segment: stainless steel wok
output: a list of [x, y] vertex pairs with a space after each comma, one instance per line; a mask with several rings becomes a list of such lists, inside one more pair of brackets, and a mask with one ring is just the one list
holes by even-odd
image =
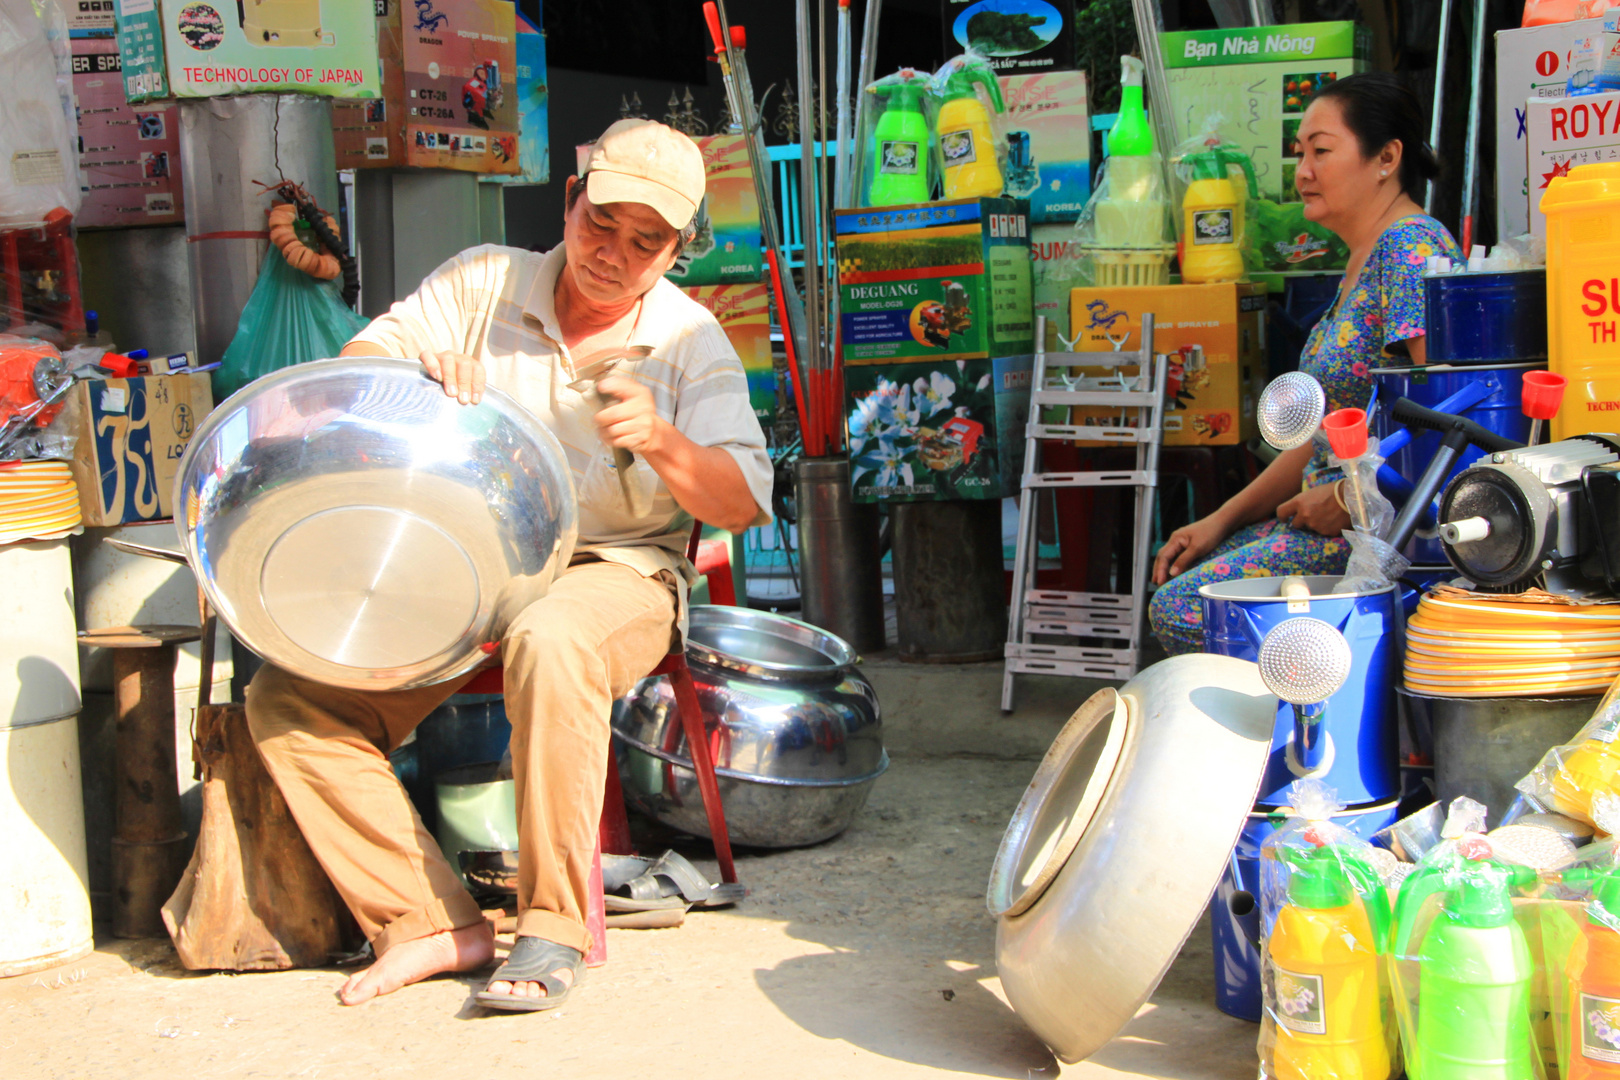
[[412, 360], [356, 357], [304, 363], [258, 379], [222, 403], [201, 423], [181, 460], [174, 502], [181, 542], [213, 607], [248, 648], [286, 670], [323, 683], [357, 689], [390, 690], [436, 683], [469, 671], [488, 658], [481, 645], [499, 640], [512, 618], [545, 591], [571, 558], [577, 535], [577, 510], [569, 467], [557, 439], [516, 401], [489, 388], [478, 405], [460, 405]]

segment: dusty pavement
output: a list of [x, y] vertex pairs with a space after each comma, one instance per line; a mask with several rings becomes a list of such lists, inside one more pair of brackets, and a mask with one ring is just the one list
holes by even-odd
[[[512, 1074], [614, 1078], [652, 1074], [748, 1077], [903, 1077], [961, 1074], [1016, 1078], [1149, 1076], [1193, 1080], [1246, 1080], [1254, 1075], [1254, 1027], [1214, 1010], [1207, 928], [1197, 929], [1159, 992], [1121, 1036], [1085, 1064], [1061, 1067], [1004, 1004], [995, 974], [994, 925], [983, 905], [984, 884], [1005, 824], [1051, 737], [1097, 683], [1021, 679], [1020, 710], [1009, 720], [997, 711], [1000, 665], [921, 669], [879, 660], [865, 666], [884, 702], [892, 767], [849, 833], [815, 848], [740, 857], [739, 873], [753, 895], [734, 911], [694, 913], [680, 930], [609, 932], [609, 964], [593, 972], [574, 1002], [549, 1015], [495, 1015], [473, 1006], [471, 995], [489, 976], [433, 980], [352, 1010], [338, 1005], [333, 994], [348, 974], [338, 969], [243, 975], [197, 975], [180, 970], [167, 942], [105, 942], [87, 959], [44, 974], [0, 982], [0, 1078], [431, 1077]], [[712, 875], [706, 846], [685, 849]]]

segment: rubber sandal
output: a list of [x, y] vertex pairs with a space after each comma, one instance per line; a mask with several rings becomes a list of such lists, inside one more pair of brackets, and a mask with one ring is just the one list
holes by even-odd
[[739, 884], [711, 884], [693, 864], [674, 851], [666, 851], [645, 873], [627, 882], [613, 894], [604, 894], [605, 908], [611, 912], [625, 912], [658, 910], [687, 905], [704, 908], [715, 908], [734, 904], [746, 897], [747, 889]]
[[[479, 1004], [492, 1010], [520, 1012], [539, 1012], [561, 1007], [584, 980], [586, 973], [585, 956], [576, 949], [534, 936], [519, 936], [505, 961], [490, 978], [490, 982], [499, 981], [540, 983], [547, 995], [539, 998], [523, 997], [508, 993], [479, 992], [475, 997]], [[563, 967], [572, 969], [572, 983], [566, 983], [552, 973]]]

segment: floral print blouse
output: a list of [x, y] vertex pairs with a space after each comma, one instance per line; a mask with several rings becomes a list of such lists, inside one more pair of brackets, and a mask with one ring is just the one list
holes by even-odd
[[[1444, 226], [1428, 215], [1411, 215], [1395, 221], [1380, 235], [1353, 289], [1346, 297], [1342, 280], [1332, 309], [1316, 324], [1301, 355], [1300, 369], [1316, 378], [1324, 388], [1329, 412], [1342, 408], [1366, 408], [1373, 385], [1372, 369], [1410, 363], [1403, 352], [1390, 352], [1389, 345], [1426, 335], [1422, 273], [1428, 256], [1445, 255], [1456, 261], [1463, 257], [1458, 246]], [[1342, 474], [1329, 466], [1326, 453], [1318, 449], [1304, 472], [1305, 488], [1337, 480]]]

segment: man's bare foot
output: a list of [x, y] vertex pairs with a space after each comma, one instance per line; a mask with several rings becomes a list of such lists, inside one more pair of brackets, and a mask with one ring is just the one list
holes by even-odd
[[384, 952], [370, 968], [351, 977], [338, 992], [344, 1005], [358, 1005], [377, 996], [394, 992], [402, 987], [442, 973], [471, 971], [488, 964], [494, 955], [494, 934], [489, 922], [481, 921], [475, 925], [400, 942]]

